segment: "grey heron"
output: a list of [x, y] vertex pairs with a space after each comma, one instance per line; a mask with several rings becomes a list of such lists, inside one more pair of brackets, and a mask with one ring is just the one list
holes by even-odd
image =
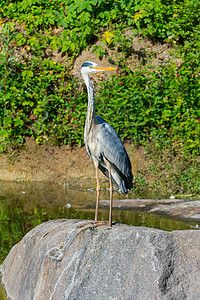
[[113, 195], [113, 183], [116, 184], [123, 193], [127, 194], [128, 190], [131, 190], [133, 186], [132, 182], [133, 178], [131, 163], [126, 150], [120, 138], [111, 125], [102, 118], [95, 115], [95, 106], [94, 89], [89, 75], [96, 72], [110, 70], [114, 70], [117, 68], [109, 67], [99, 67], [96, 63], [87, 61], [88, 62], [82, 63], [81, 72], [87, 88], [88, 96], [88, 103], [87, 114], [84, 133], [84, 141], [87, 153], [92, 160], [96, 169], [97, 191], [95, 218], [93, 224], [99, 226], [101, 222], [98, 222], [98, 211], [100, 192], [99, 168], [108, 179], [109, 177], [110, 191], [110, 208], [108, 225], [112, 227], [112, 217]]

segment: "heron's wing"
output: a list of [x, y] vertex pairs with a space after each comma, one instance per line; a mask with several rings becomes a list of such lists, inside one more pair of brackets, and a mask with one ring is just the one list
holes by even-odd
[[[98, 158], [101, 165], [102, 157], [109, 161], [114, 170], [118, 173], [121, 178], [125, 183], [127, 189], [132, 189], [132, 182], [133, 176], [131, 170], [131, 163], [125, 148], [120, 138], [110, 124], [100, 117], [96, 117], [96, 122], [95, 131], [97, 147], [97, 152]], [[105, 168], [105, 165], [101, 166]]]

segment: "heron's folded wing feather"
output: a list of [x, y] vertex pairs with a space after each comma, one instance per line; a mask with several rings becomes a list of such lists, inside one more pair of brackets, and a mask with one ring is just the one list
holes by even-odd
[[127, 153], [125, 148], [120, 138], [111, 125], [106, 122], [106, 121], [99, 117], [97, 117], [98, 123], [96, 127], [96, 134], [98, 146], [98, 153], [106, 158], [116, 170], [122, 178], [125, 177], [127, 178], [132, 177], [130, 160]]

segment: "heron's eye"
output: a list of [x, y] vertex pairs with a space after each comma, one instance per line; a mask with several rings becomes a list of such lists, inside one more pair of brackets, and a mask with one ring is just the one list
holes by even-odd
[[92, 66], [90, 64], [89, 68], [92, 69]]

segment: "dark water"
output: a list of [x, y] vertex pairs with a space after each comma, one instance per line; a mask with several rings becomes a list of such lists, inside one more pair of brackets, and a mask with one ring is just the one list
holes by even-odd
[[[0, 182], [0, 264], [13, 246], [21, 240], [26, 233], [36, 226], [51, 219], [62, 218], [94, 219], [94, 211], [96, 194], [95, 187], [95, 181], [87, 182], [77, 180], [70, 184], [61, 184], [29, 183], [7, 182]], [[113, 221], [136, 226], [143, 226], [171, 231], [177, 229], [194, 229], [196, 224], [182, 221], [155, 214], [146, 213], [141, 211], [113, 209]], [[108, 209], [99, 209], [99, 220], [108, 220]], [[109, 192], [106, 187], [107, 183], [103, 184], [103, 189], [101, 192], [101, 200], [109, 199]], [[114, 193], [114, 199], [124, 199], [125, 195], [120, 195], [117, 190]], [[128, 198], [134, 198], [139, 195], [129, 194]]]

